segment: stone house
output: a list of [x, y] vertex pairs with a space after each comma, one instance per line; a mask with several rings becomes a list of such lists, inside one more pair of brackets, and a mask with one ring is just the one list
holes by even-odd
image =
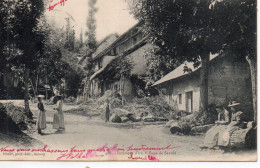
[[[230, 101], [234, 101], [240, 102], [244, 111], [248, 112], [248, 114], [253, 114], [252, 109], [252, 101], [251, 82], [251, 78], [249, 66], [246, 60], [236, 60], [232, 55], [224, 54], [219, 55], [211, 55], [210, 61], [208, 81], [208, 99], [209, 105], [213, 105], [219, 103], [226, 105]], [[182, 110], [190, 112], [194, 112], [199, 110], [200, 92], [200, 67], [196, 68], [193, 67], [193, 63], [184, 63], [158, 81], [153, 84], [153, 86], [156, 86], [164, 96], [167, 102], [178, 110]], [[186, 66], [192, 70], [192, 72], [184, 72], [184, 66]]]
[[146, 61], [144, 57], [144, 54], [146, 50], [152, 47], [152, 45], [147, 43], [147, 36], [146, 38], [141, 30], [142, 23], [138, 23], [123, 34], [115, 41], [101, 52], [93, 56], [96, 63], [96, 71], [91, 77], [91, 95], [95, 97], [104, 95], [105, 91], [110, 90], [125, 96], [127, 98], [131, 98], [136, 95], [133, 82], [129, 77], [126, 78], [121, 76], [120, 72], [118, 70], [114, 65], [121, 59], [130, 60], [133, 66], [130, 73], [133, 75], [140, 76], [145, 75], [146, 71]]

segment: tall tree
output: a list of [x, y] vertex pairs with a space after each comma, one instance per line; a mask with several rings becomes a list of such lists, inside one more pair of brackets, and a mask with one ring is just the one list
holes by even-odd
[[22, 54], [15, 57], [9, 58], [15, 64], [24, 69], [24, 83], [25, 89], [24, 93], [25, 107], [25, 111], [30, 114], [29, 101], [29, 76], [30, 70], [37, 68], [35, 65], [37, 65], [38, 57], [40, 56], [43, 46], [44, 34], [36, 29], [38, 22], [38, 20], [42, 14], [44, 10], [44, 5], [42, 0], [24, 0], [20, 1], [7, 1], [8, 15], [10, 17], [9, 22], [9, 26], [10, 24], [9, 31], [13, 34], [8, 34], [8, 41], [13, 44], [16, 48], [22, 51]]
[[80, 49], [83, 45], [83, 36], [82, 27], [81, 29], [80, 35], [80, 39], [79, 43], [80, 43], [79, 45]]
[[4, 56], [3, 50], [6, 44], [7, 40], [8, 28], [6, 27], [8, 27], [7, 23], [8, 23], [7, 19], [8, 13], [7, 2], [3, 1], [1, 1], [0, 4], [0, 35], [1, 38], [0, 43], [0, 74], [3, 71], [6, 64], [6, 58]]
[[216, 1], [214, 7], [211, 8], [216, 12], [215, 18], [216, 22], [216, 27], [222, 31], [219, 31], [219, 36], [222, 36], [224, 40], [223, 50], [230, 50], [235, 53], [236, 58], [239, 60], [246, 60], [248, 61], [251, 72], [252, 93], [253, 97], [254, 120], [257, 121], [257, 80], [257, 67], [256, 44], [256, 27], [257, 23], [256, 18], [256, 0], [234, 0], [230, 1], [227, 0], [223, 1]]
[[74, 50], [75, 40], [75, 30], [71, 28], [70, 18], [68, 18], [70, 17], [66, 18], [67, 23], [66, 28], [66, 34], [65, 49], [66, 47], [69, 51], [73, 51]]
[[133, 0], [132, 6], [133, 12], [136, 18], [144, 22], [144, 31], [151, 36], [151, 41], [160, 48], [161, 56], [168, 55], [181, 62], [185, 61], [194, 62], [194, 66], [196, 67], [201, 64], [200, 88], [200, 112], [207, 112], [208, 106], [208, 67], [210, 54], [214, 54], [220, 51], [222, 43], [222, 40], [218, 36], [219, 33], [214, 24], [213, 19], [214, 14], [209, 7], [211, 4], [211, 0], [173, 0], [175, 1], [163, 0], [160, 1], [156, 0]]
[[84, 57], [86, 64], [84, 68], [86, 71], [86, 77], [84, 81], [84, 92], [83, 94], [85, 100], [88, 96], [90, 81], [90, 77], [93, 73], [93, 69], [94, 65], [93, 64], [92, 55], [96, 50], [97, 45], [96, 38], [96, 22], [95, 15], [97, 11], [97, 8], [95, 7], [97, 0], [89, 0], [88, 3], [88, 8], [87, 27], [87, 32], [85, 33], [86, 37], [86, 54]]
[[94, 51], [95, 53], [96, 47], [96, 43], [97, 45], [96, 38], [96, 22], [95, 15], [97, 11], [97, 8], [95, 7], [97, 0], [89, 0], [88, 3], [88, 10], [87, 25], [88, 31], [87, 29], [86, 36], [86, 44], [88, 52], [87, 51], [88, 55], [91, 55]]
[[200, 79], [201, 83], [200, 96], [200, 111], [203, 112], [207, 110], [208, 102], [208, 79], [209, 57], [210, 54], [214, 54], [227, 49], [231, 50], [236, 53], [238, 58], [247, 58], [251, 69], [252, 79], [253, 98], [255, 114], [256, 119], [256, 34], [256, 0], [201, 0], [176, 0], [172, 1], [164, 0], [159, 1], [155, 0], [132, 0], [132, 11], [137, 18], [145, 23], [143, 27], [146, 33], [150, 34], [152, 42], [159, 47], [162, 56], [169, 55], [181, 62], [185, 61], [194, 62], [194, 66], [197, 66], [201, 64], [201, 74]]

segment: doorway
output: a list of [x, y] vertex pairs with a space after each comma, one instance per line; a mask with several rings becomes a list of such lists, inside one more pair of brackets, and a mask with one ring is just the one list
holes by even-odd
[[191, 91], [189, 92], [187, 92], [185, 93], [186, 97], [185, 95], [186, 99], [186, 111], [188, 112], [192, 112], [193, 110], [193, 92]]

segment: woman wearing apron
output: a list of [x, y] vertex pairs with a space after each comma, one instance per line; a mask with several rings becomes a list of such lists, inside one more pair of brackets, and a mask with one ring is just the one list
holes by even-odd
[[37, 120], [37, 129], [39, 134], [43, 134], [41, 130], [45, 129], [46, 127], [46, 119], [44, 106], [42, 102], [43, 97], [44, 97], [43, 95], [39, 95], [38, 97], [37, 95], [38, 101], [38, 108], [39, 110]]
[[63, 103], [62, 98], [63, 97], [59, 95], [57, 96], [58, 100], [59, 101], [57, 101], [55, 109], [57, 111], [54, 113], [53, 124], [53, 128], [58, 130], [57, 131], [57, 132], [61, 132], [65, 130], [64, 120], [64, 116], [62, 110]]

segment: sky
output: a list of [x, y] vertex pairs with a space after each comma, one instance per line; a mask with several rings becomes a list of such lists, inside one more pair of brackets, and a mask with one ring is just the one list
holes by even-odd
[[[137, 23], [137, 22], [131, 14], [129, 14], [129, 8], [125, 0], [98, 0], [96, 6], [98, 10], [96, 14], [97, 26], [96, 36], [98, 41], [102, 40], [104, 38], [108, 35], [112, 33], [117, 33], [120, 35], [127, 31], [130, 28]], [[82, 28], [83, 34], [87, 30], [86, 26], [86, 22], [88, 13], [88, 0], [66, 0], [64, 6], [59, 5], [55, 6], [54, 10], [50, 11], [46, 9], [46, 15], [49, 21], [53, 22], [59, 27], [65, 28], [66, 23], [65, 18], [69, 16], [75, 20], [71, 22], [71, 26], [75, 29], [76, 33], [76, 38], [78, 38]], [[53, 4], [62, 0], [49, 0], [49, 4], [53, 5]]]

